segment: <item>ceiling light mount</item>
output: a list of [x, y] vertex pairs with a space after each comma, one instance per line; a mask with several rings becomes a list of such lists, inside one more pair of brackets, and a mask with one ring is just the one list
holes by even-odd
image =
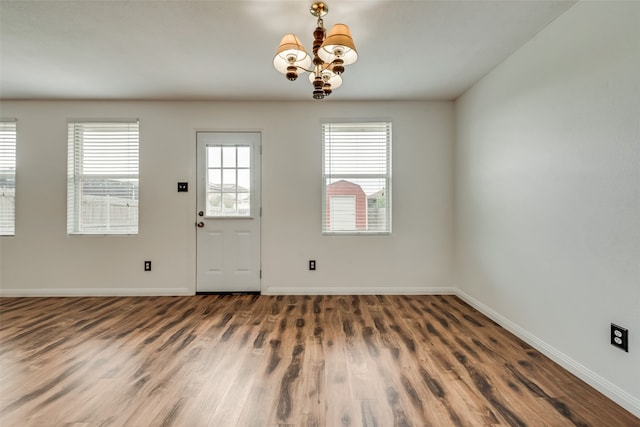
[[327, 5], [323, 2], [316, 2], [311, 5], [310, 9], [310, 13], [314, 16], [318, 18], [321, 18], [327, 14], [329, 10]]
[[317, 18], [317, 26], [313, 33], [313, 57], [308, 54], [298, 38], [295, 34], [286, 34], [282, 39], [273, 61], [275, 69], [285, 75], [288, 80], [293, 81], [297, 79], [299, 73], [310, 72], [309, 80], [314, 87], [313, 94], [313, 99], [322, 99], [330, 94], [342, 84], [342, 74], [345, 70], [344, 66], [354, 63], [357, 59], [358, 55], [348, 26], [344, 24], [335, 24], [327, 34], [324, 26], [323, 17], [329, 12], [328, 6], [323, 2], [314, 2], [310, 8], [310, 13]]

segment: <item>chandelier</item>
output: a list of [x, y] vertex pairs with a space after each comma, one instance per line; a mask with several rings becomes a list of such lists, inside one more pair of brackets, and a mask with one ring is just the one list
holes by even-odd
[[309, 79], [313, 86], [313, 99], [322, 99], [330, 94], [342, 84], [342, 75], [345, 66], [353, 63], [357, 60], [358, 56], [349, 28], [344, 24], [335, 24], [327, 35], [322, 18], [328, 13], [328, 6], [323, 2], [314, 2], [310, 9], [310, 13], [317, 18], [317, 26], [313, 33], [313, 58], [308, 54], [298, 38], [295, 34], [286, 34], [281, 41], [273, 61], [274, 66], [277, 71], [285, 75], [288, 80], [295, 81], [299, 73], [310, 72]]

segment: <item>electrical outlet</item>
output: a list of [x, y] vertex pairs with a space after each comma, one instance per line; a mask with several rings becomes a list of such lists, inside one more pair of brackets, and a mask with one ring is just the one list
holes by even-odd
[[628, 353], [628, 329], [622, 327], [611, 323], [611, 345], [619, 348]]
[[316, 270], [316, 261], [314, 260], [309, 260], [309, 270], [314, 271]]
[[177, 187], [177, 191], [180, 192], [188, 192], [188, 182], [178, 182]]
[[144, 271], [151, 271], [151, 261], [145, 261], [144, 264]]

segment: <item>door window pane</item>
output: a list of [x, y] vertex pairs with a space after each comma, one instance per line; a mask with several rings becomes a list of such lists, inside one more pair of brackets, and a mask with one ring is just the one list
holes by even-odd
[[223, 167], [235, 167], [236, 165], [236, 149], [238, 149], [234, 146], [225, 146], [222, 148], [223, 154]]
[[248, 169], [239, 169], [237, 172], [238, 176], [237, 178], [238, 188], [238, 192], [249, 192], [251, 187], [250, 182], [250, 170]]
[[236, 169], [224, 169], [222, 174], [223, 188], [223, 192], [235, 192], [236, 184]]
[[209, 168], [221, 168], [222, 157], [221, 152], [221, 147], [208, 147], [207, 152], [207, 162]]
[[249, 168], [250, 166], [250, 147], [238, 147], [237, 156], [238, 154], [238, 164], [237, 166], [241, 168]]

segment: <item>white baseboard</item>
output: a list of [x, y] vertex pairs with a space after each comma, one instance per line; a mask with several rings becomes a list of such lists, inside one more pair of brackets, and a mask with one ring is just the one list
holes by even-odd
[[521, 339], [600, 392], [636, 416], [640, 417], [640, 400], [584, 366], [515, 323], [506, 318], [481, 302], [472, 297], [461, 290], [456, 288], [456, 295], [470, 305], [497, 323], [501, 326]]
[[186, 288], [90, 288], [71, 288], [63, 289], [60, 288], [56, 289], [0, 289], [0, 297], [74, 297], [123, 296], [188, 296], [196, 294], [193, 290]]
[[450, 287], [266, 287], [262, 289], [262, 294], [267, 295], [434, 295], [455, 294], [457, 289]]

